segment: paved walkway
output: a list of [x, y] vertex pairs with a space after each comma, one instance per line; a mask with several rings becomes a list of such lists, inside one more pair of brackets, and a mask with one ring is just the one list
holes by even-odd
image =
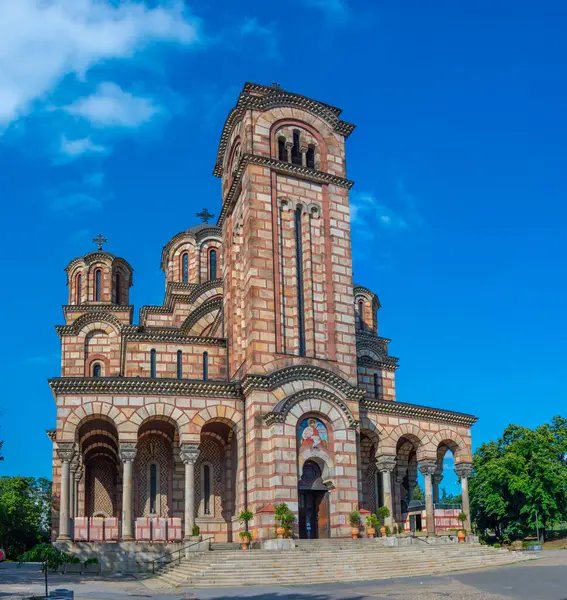
[[[300, 586], [203, 589], [177, 589], [149, 590], [142, 581], [129, 576], [112, 576], [101, 578], [92, 578], [73, 576], [51, 575], [49, 589], [64, 588], [75, 590], [75, 600], [125, 600], [129, 598], [150, 598], [154, 600], [235, 600], [239, 599], [260, 600], [567, 600], [567, 550], [544, 552], [541, 560], [490, 570], [474, 571], [450, 575], [327, 585]], [[37, 566], [29, 565], [19, 570], [16, 564], [0, 564], [0, 600], [22, 600], [33, 594], [42, 594], [44, 589], [43, 575]]]

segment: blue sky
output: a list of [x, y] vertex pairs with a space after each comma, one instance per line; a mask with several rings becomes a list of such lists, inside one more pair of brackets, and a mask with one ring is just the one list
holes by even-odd
[[129, 260], [136, 271], [132, 299], [136, 306], [162, 302], [164, 285], [159, 263], [161, 248], [174, 234], [196, 223], [195, 213], [205, 206], [218, 215], [221, 185], [211, 174], [222, 123], [245, 80], [266, 84], [277, 81], [286, 89], [344, 108], [343, 118], [358, 125], [348, 142], [348, 176], [357, 182], [352, 195], [355, 281], [374, 289], [381, 299], [380, 334], [392, 338], [391, 353], [401, 358], [397, 378], [398, 400], [475, 413], [481, 419], [473, 429], [475, 446], [499, 435], [508, 422], [534, 426], [561, 412], [567, 398], [565, 282], [567, 114], [565, 110], [567, 43], [564, 33], [567, 5], [559, 1], [521, 2], [505, 0], [466, 3], [443, 0], [291, 0], [279, 2], [213, 0], [198, 2], [109, 2], [90, 0], [0, 0], [0, 195], [3, 211], [2, 343], [0, 353], [4, 371], [0, 409], [0, 438], [5, 441], [0, 473], [50, 476], [50, 443], [44, 430], [55, 425], [55, 408], [46, 379], [59, 373], [59, 342], [53, 326], [63, 323], [61, 307], [66, 301], [64, 266], [74, 257], [94, 249], [90, 239], [100, 232], [110, 239], [107, 249]]

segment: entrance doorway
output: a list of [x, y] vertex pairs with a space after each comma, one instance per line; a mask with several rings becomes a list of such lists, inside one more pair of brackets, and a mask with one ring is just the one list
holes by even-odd
[[298, 484], [299, 504], [299, 538], [304, 539], [330, 538], [330, 494], [328, 488], [323, 484], [321, 470], [316, 462], [309, 460], [304, 463], [301, 479]]

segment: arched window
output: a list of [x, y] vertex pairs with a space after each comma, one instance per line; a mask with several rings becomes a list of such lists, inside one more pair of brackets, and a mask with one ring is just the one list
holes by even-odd
[[292, 164], [298, 165], [302, 166], [302, 156], [300, 150], [300, 131], [296, 129], [293, 132], [293, 145], [291, 151], [291, 160]]
[[279, 160], [288, 162], [288, 152], [286, 146], [286, 140], [283, 136], [278, 139], [278, 156]]
[[182, 263], [181, 267], [182, 273], [182, 282], [184, 283], [188, 283], [189, 275], [189, 258], [188, 253], [184, 253], [182, 256]]
[[152, 378], [156, 378], [156, 351], [155, 349], [151, 349], [150, 354], [150, 377]]
[[364, 329], [364, 304], [362, 300], [361, 299], [358, 303], [358, 311], [359, 329], [362, 330]]
[[95, 363], [93, 367], [93, 372], [92, 370], [93, 376], [94, 377], [101, 377], [102, 371], [101, 366], [99, 363]]
[[315, 146], [313, 145], [309, 145], [308, 148], [306, 155], [306, 165], [308, 168], [315, 169]]
[[299, 355], [304, 357], [306, 353], [305, 334], [304, 297], [303, 274], [302, 243], [302, 225], [301, 220], [302, 214], [302, 210], [299, 205], [295, 212], [295, 238], [296, 248], [297, 298], [298, 318], [299, 340]]
[[204, 514], [208, 515], [211, 514], [210, 506], [211, 494], [211, 467], [206, 463], [203, 467], [203, 490], [204, 510]]
[[80, 306], [82, 299], [82, 275], [78, 274], [76, 278], [76, 304]]
[[209, 279], [212, 280], [217, 279], [217, 252], [215, 249], [211, 249], [209, 255]]
[[157, 464], [153, 462], [150, 466], [149, 479], [149, 494], [150, 514], [155, 514], [158, 512], [157, 507], [157, 495], [158, 497], [157, 488]]
[[208, 378], [208, 352], [203, 352], [203, 380], [207, 380]]
[[95, 271], [94, 278], [95, 278], [94, 285], [95, 289], [94, 292], [94, 300], [96, 301], [100, 301], [101, 299], [101, 286], [102, 272], [99, 268]]
[[116, 304], [120, 304], [121, 302], [121, 277], [119, 272], [117, 272], [115, 278], [115, 300]]
[[379, 398], [379, 381], [377, 373], [376, 375], [375, 373], [373, 377], [374, 385], [374, 394], [376, 398]]
[[182, 380], [183, 376], [183, 364], [182, 366], [183, 360], [183, 354], [182, 350], [178, 350], [177, 353], [177, 378]]

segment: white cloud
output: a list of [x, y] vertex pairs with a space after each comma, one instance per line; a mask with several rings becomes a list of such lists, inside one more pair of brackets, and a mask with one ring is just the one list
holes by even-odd
[[151, 98], [135, 96], [122, 90], [119, 86], [111, 82], [106, 82], [99, 85], [95, 94], [79, 99], [74, 103], [63, 108], [69, 113], [88, 120], [96, 127], [116, 127], [135, 128], [151, 120], [154, 116], [163, 110], [155, 104]]
[[60, 152], [68, 158], [73, 159], [77, 158], [87, 153], [104, 153], [108, 150], [105, 146], [93, 143], [90, 137], [72, 140], [68, 139], [64, 134], [61, 138]]
[[266, 46], [266, 54], [268, 58], [275, 59], [279, 58], [280, 56], [278, 48], [278, 39], [276, 27], [273, 25], [263, 25], [255, 17], [246, 17], [240, 26], [238, 33], [244, 38], [247, 37], [255, 37], [262, 41]]
[[365, 193], [353, 193], [351, 196], [351, 221], [354, 225], [363, 224], [367, 226], [371, 219], [376, 220], [378, 224], [384, 228], [393, 229], [408, 229], [409, 225], [405, 219], [394, 211], [379, 201], [373, 194]]
[[156, 42], [167, 42], [188, 46], [199, 42], [199, 21], [187, 13], [182, 0], [170, 0], [151, 9], [144, 2], [128, 0], [113, 3], [97, 0], [0, 0], [0, 127], [8, 125], [32, 110], [34, 102], [43, 101], [68, 74], [82, 79], [90, 68], [101, 61], [131, 57], [142, 48]]

